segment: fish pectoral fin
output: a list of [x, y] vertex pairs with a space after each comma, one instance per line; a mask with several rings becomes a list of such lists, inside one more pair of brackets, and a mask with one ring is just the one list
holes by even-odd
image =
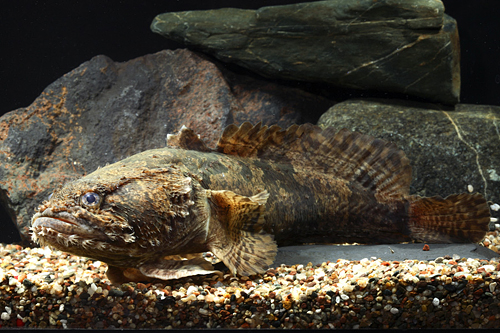
[[263, 230], [265, 211], [265, 204], [269, 195], [267, 190], [251, 197], [242, 196], [230, 191], [208, 191], [212, 209], [209, 236], [209, 249], [230, 269], [233, 274], [250, 275], [263, 272], [274, 260], [277, 250], [277, 246], [272, 236]]
[[169, 280], [181, 278], [189, 276], [216, 273], [219, 271], [214, 270], [212, 265], [200, 255], [192, 259], [184, 260], [168, 260], [162, 258], [156, 261], [150, 262], [143, 264], [137, 268], [127, 267], [127, 268], [108, 265], [107, 276], [113, 284], [129, 282], [149, 281], [153, 279]]

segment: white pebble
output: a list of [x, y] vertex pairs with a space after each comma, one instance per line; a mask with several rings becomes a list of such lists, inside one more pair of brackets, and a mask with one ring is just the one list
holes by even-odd
[[467, 187], [468, 190], [471, 194], [474, 190], [473, 186], [469, 184]]
[[11, 286], [15, 286], [18, 282], [18, 280], [16, 278], [12, 277], [10, 277], [9, 280], [9, 285]]
[[194, 294], [193, 293], [198, 291], [198, 288], [194, 286], [189, 286], [186, 293], [188, 295]]
[[201, 308], [200, 307], [199, 312], [201, 315], [206, 315], [208, 314], [208, 310], [204, 309], [205, 308]]
[[490, 220], [490, 222], [494, 222], [492, 223], [498, 222], [498, 218], [495, 218], [491, 217]]
[[1, 320], [10, 320], [10, 315], [6, 312], [2, 312], [1, 316], [0, 317]]
[[59, 309], [60, 312], [63, 312], [64, 310], [64, 304], [60, 304]]
[[297, 274], [296, 275], [296, 280], [300, 280], [299, 281], [303, 279], [306, 279], [307, 277], [305, 273], [299, 273]]
[[487, 272], [493, 272], [495, 270], [495, 266], [491, 265], [486, 265], [482, 266], [485, 270]]
[[434, 298], [432, 302], [432, 303], [434, 306], [438, 306], [440, 302], [441, 301], [437, 298]]
[[393, 306], [390, 310], [390, 311], [392, 314], [396, 314], [399, 313], [399, 309], [394, 307]]
[[88, 287], [88, 293], [90, 296], [91, 298], [95, 292], [97, 288], [98, 287], [94, 284], [96, 283], [92, 283], [90, 287], [89, 289]]
[[494, 292], [495, 289], [497, 285], [497, 282], [491, 282], [489, 286], [490, 292]]
[[67, 269], [69, 270], [65, 270], [61, 276], [63, 277], [61, 278], [68, 278], [74, 275], [76, 271], [75, 269]]
[[6, 313], [10, 315], [12, 313], [12, 309], [10, 307], [6, 306], [5, 307], [5, 311], [8, 312]]
[[495, 203], [496, 204], [494, 204], [490, 206], [491, 210], [496, 211], [500, 210], [500, 205]]
[[54, 283], [51, 290], [51, 294], [56, 294], [54, 293], [61, 292], [62, 290], [62, 286], [60, 284], [56, 283]]

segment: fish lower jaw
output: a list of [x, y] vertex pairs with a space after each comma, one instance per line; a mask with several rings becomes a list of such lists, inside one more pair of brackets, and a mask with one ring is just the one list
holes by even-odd
[[107, 248], [107, 243], [92, 239], [86, 239], [76, 235], [69, 235], [59, 232], [51, 227], [41, 226], [31, 226], [32, 236], [32, 241], [33, 241], [41, 246], [50, 246], [63, 251], [71, 252], [75, 252], [74, 250], [78, 248], [84, 249]]
[[46, 216], [37, 215], [33, 216], [32, 225], [32, 230], [42, 234], [46, 232], [49, 235], [62, 235], [56, 237], [64, 237], [76, 239], [77, 238], [91, 240], [105, 241], [108, 238], [100, 232], [88, 226], [83, 225], [70, 220], [58, 217]]
[[58, 231], [53, 228], [41, 225], [35, 224], [30, 229], [32, 233], [32, 241], [42, 247], [48, 246], [51, 248], [66, 252], [75, 255], [88, 257], [108, 263], [113, 264], [116, 262], [126, 262], [129, 264], [137, 260], [137, 257], [141, 257], [144, 251], [139, 254], [128, 246], [128, 248], [118, 247], [106, 242], [97, 239], [85, 238], [78, 235], [69, 235]]

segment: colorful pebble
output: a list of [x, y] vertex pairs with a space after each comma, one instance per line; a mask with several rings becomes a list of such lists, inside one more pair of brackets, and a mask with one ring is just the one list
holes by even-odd
[[374, 258], [357, 261], [338, 260], [317, 265], [305, 265], [281, 266], [269, 269], [265, 274], [247, 277], [235, 277], [230, 274], [206, 276], [159, 283], [127, 283], [117, 286], [111, 285], [105, 274], [107, 267], [104, 263], [44, 248], [23, 248], [18, 245], [0, 244], [0, 327], [53, 328], [135, 329], [144, 328], [164, 329], [193, 328], [376, 328], [494, 328], [500, 327], [499, 287], [500, 267], [499, 259], [483, 260], [468, 258], [440, 257], [433, 261], [408, 260], [391, 262]]

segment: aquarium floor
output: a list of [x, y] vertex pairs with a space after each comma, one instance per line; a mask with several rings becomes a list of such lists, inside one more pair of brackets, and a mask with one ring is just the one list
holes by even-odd
[[[0, 244], [0, 327], [70, 328], [313, 328], [500, 328], [499, 286], [500, 266], [499, 257], [482, 259], [481, 254], [474, 258], [474, 252], [465, 257], [456, 253], [444, 254], [436, 258], [389, 260], [385, 257], [374, 257], [370, 253], [360, 260], [335, 259], [315, 265], [305, 262], [289, 265], [282, 264], [269, 269], [266, 273], [248, 277], [233, 276], [225, 273], [159, 283], [127, 283], [115, 286], [110, 283], [105, 274], [107, 266], [103, 263], [44, 248], [24, 248], [18, 245]], [[481, 244], [498, 253], [499, 231], [489, 232]], [[401, 249], [397, 246], [388, 245], [388, 255], [397, 254]], [[438, 248], [430, 244], [430, 252]]]

